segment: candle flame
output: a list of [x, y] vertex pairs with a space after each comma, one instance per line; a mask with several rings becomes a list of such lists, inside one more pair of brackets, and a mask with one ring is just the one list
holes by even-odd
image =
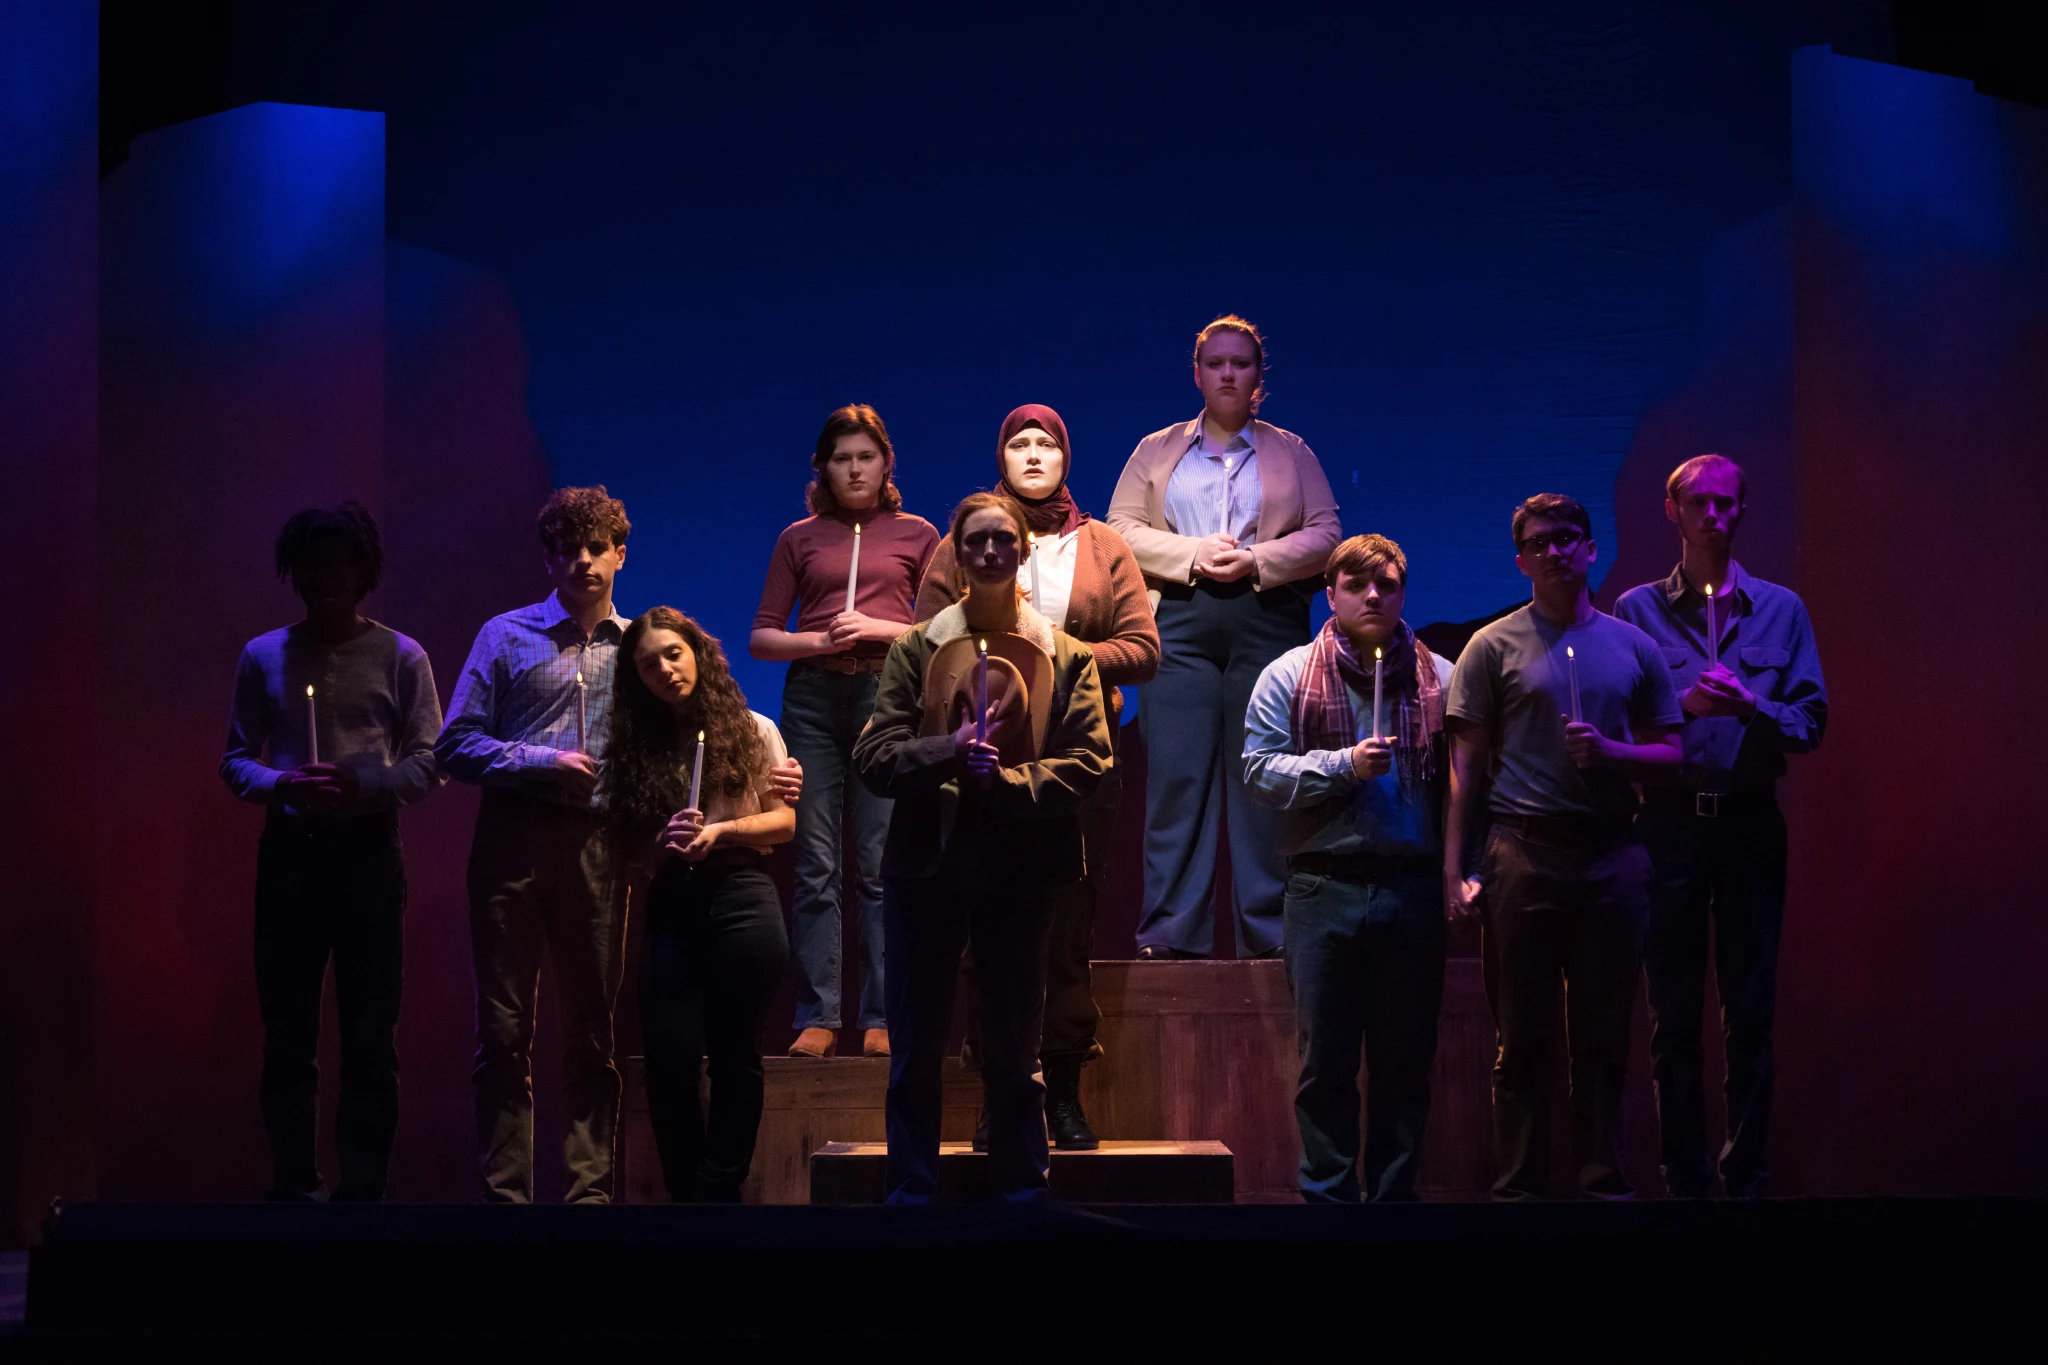
[[1375, 647], [1375, 660], [1378, 661], [1383, 658], [1383, 652], [1381, 647]]
[[862, 524], [857, 521], [854, 524], [854, 533], [857, 538], [862, 534]]
[[699, 730], [698, 739], [699, 744], [703, 743], [705, 739], [705, 731]]
[[984, 656], [987, 652], [987, 648], [985, 639], [979, 639], [977, 642], [979, 652]]
[[1709, 584], [1704, 587], [1705, 595], [1710, 599], [1714, 594], [1715, 590], [1713, 585]]
[[1571, 646], [1567, 646], [1567, 652], [1568, 658], [1575, 658], [1575, 651]]
[[313, 685], [308, 684], [306, 688], [306, 696], [311, 700], [314, 696], [315, 690]]
[[584, 686], [584, 675], [582, 671], [578, 670], [575, 675], [575, 680], [579, 686]]

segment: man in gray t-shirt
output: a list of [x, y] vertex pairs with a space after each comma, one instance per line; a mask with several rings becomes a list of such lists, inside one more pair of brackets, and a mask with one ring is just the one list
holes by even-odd
[[[1587, 1195], [1624, 1198], [1633, 1193], [1619, 1164], [1620, 1115], [1649, 887], [1649, 861], [1634, 830], [1635, 782], [1668, 776], [1682, 760], [1677, 735], [1683, 717], [1661, 654], [1644, 632], [1593, 609], [1586, 586], [1595, 551], [1586, 509], [1569, 497], [1543, 493], [1524, 502], [1512, 520], [1519, 569], [1532, 580], [1532, 603], [1479, 630], [1461, 654], [1449, 686], [1445, 721], [1451, 737], [1451, 796], [1445, 836], [1445, 901], [1449, 918], [1483, 917], [1489, 998], [1500, 1039], [1494, 1078], [1496, 1199], [1523, 1199], [1548, 1195], [1550, 1114], [1561, 982], [1569, 1038], [1575, 1169]], [[1478, 877], [1468, 878], [1460, 860], [1485, 794], [1490, 827]]]

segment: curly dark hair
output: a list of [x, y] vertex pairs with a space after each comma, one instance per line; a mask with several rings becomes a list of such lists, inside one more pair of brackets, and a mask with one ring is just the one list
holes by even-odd
[[380, 583], [384, 557], [379, 529], [368, 510], [356, 501], [346, 501], [331, 509], [307, 508], [289, 518], [280, 532], [275, 545], [275, 564], [279, 581], [291, 584], [297, 564], [315, 538], [330, 535], [344, 539], [362, 570], [362, 595], [368, 596]]
[[558, 552], [564, 544], [580, 544], [586, 540], [601, 537], [615, 547], [625, 545], [631, 528], [623, 502], [610, 496], [605, 485], [559, 488], [546, 500], [538, 516], [538, 531], [544, 549], [551, 554]]
[[843, 512], [824, 472], [839, 439], [848, 435], [865, 434], [875, 442], [886, 462], [883, 488], [878, 493], [875, 510], [885, 512], [901, 510], [902, 498], [894, 480], [896, 456], [880, 414], [871, 405], [855, 403], [843, 406], [830, 413], [818, 437], [812, 459], [814, 477], [806, 490], [806, 504], [812, 515], [837, 516]]
[[[705, 732], [706, 758], [703, 779], [705, 791], [738, 795], [756, 782], [766, 765], [766, 752], [744, 696], [733, 677], [719, 641], [688, 616], [670, 607], [657, 605], [636, 618], [623, 634], [614, 670], [612, 723], [606, 759], [605, 802], [614, 826], [623, 833], [642, 834], [658, 828], [687, 805], [690, 768], [698, 731]], [[655, 696], [640, 677], [634, 661], [640, 641], [652, 630], [668, 630], [680, 635], [695, 657], [698, 681], [690, 696], [677, 706]]]

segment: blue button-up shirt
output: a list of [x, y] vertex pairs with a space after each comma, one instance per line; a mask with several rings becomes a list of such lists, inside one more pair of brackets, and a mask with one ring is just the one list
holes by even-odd
[[441, 770], [466, 783], [519, 788], [534, 796], [574, 804], [566, 790], [547, 774], [557, 751], [578, 749], [578, 673], [582, 671], [586, 729], [583, 751], [601, 757], [608, 737], [614, 664], [628, 619], [615, 613], [599, 623], [588, 638], [552, 593], [545, 601], [492, 618], [479, 633], [452, 694], [447, 719], [434, 748]]
[[[1731, 560], [1727, 581], [1715, 599], [1719, 658], [1758, 699], [1754, 718], [1686, 716], [1682, 730], [1685, 762], [1681, 782], [1695, 789], [1718, 792], [1769, 785], [1785, 773], [1785, 754], [1809, 752], [1820, 743], [1827, 718], [1826, 691], [1809, 617], [1801, 599], [1789, 589], [1752, 577]], [[1705, 596], [1686, 579], [1681, 566], [1666, 579], [1632, 588], [1617, 601], [1613, 614], [1647, 633], [1665, 655], [1674, 688], [1683, 694], [1709, 666]]]
[[1183, 536], [1203, 537], [1221, 532], [1234, 538], [1240, 548], [1251, 545], [1256, 538], [1261, 498], [1256, 449], [1250, 423], [1226, 442], [1211, 441], [1205, 425], [1198, 423], [1196, 439], [1170, 474], [1164, 496], [1166, 529]]
[[[1284, 853], [1373, 854], [1384, 856], [1427, 856], [1441, 850], [1440, 788], [1426, 787], [1404, 794], [1396, 772], [1369, 780], [1356, 777], [1349, 749], [1296, 752], [1292, 732], [1292, 705], [1312, 646], [1299, 646], [1281, 655], [1264, 669], [1252, 692], [1245, 721], [1244, 770], [1246, 785], [1256, 801], [1283, 810], [1281, 842]], [[1371, 702], [1347, 686], [1360, 741], [1372, 734]], [[1381, 733], [1397, 733], [1399, 697], [1386, 696]], [[1440, 687], [1448, 688], [1453, 665], [1434, 655]]]

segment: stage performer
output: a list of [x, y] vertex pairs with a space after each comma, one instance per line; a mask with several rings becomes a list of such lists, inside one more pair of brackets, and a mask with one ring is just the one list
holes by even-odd
[[[771, 769], [785, 754], [775, 722], [749, 709], [717, 641], [686, 615], [658, 606], [636, 618], [619, 646], [631, 665], [615, 669], [613, 722], [602, 787], [613, 827], [630, 864], [654, 870], [645, 901], [647, 921], [639, 987], [648, 1107], [668, 1191], [673, 1202], [737, 1202], [752, 1161], [765, 1087], [759, 1035], [789, 953], [779, 897], [765, 866], [765, 849], [794, 837], [796, 815], [775, 793]], [[699, 1097], [699, 1080], [708, 1053], [710, 1089], [708, 1125]]]
[[[862, 1030], [864, 1055], [887, 1055], [890, 1048], [884, 1004], [881, 862], [891, 803], [852, 779], [852, 748], [871, 714], [886, 649], [911, 624], [918, 585], [940, 536], [930, 522], [901, 510], [893, 447], [879, 413], [865, 404], [851, 404], [830, 413], [815, 445], [807, 500], [812, 515], [782, 531], [774, 549], [748, 647], [756, 659], [789, 662], [780, 711], [789, 747], [810, 777], [809, 791], [797, 806], [793, 936], [799, 971], [792, 1056], [821, 1058], [834, 1056], [842, 1023], [842, 813], [850, 803], [854, 825], [856, 915], [861, 958], [855, 1021]], [[797, 612], [796, 630], [786, 630], [793, 607]]]
[[1300, 438], [1253, 416], [1265, 395], [1266, 343], [1252, 323], [1227, 314], [1200, 330], [1192, 369], [1205, 405], [1199, 417], [1146, 436], [1131, 455], [1110, 504], [1108, 520], [1129, 544], [1153, 594], [1162, 654], [1157, 676], [1140, 689], [1140, 725], [1147, 753], [1144, 901], [1137, 936], [1139, 958], [1207, 957], [1213, 945], [1212, 904], [1219, 830], [1228, 820], [1237, 955], [1271, 957], [1281, 950], [1283, 865], [1274, 813], [1246, 800], [1241, 761], [1243, 721], [1253, 686], [1267, 663], [1310, 639], [1310, 597], [1341, 534], [1334, 496], [1317, 458]]
[[963, 949], [972, 947], [989, 1124], [988, 1157], [992, 1188], [1004, 1200], [1043, 1198], [1048, 1170], [1043, 1086], [1036, 1059], [1042, 1034], [1046, 961], [1055, 892], [1086, 873], [1080, 812], [1112, 760], [1107, 716], [1092, 652], [1019, 601], [1016, 573], [1028, 550], [1029, 525], [1021, 505], [1000, 493], [979, 493], [959, 504], [949, 536], [967, 597], [899, 638], [890, 649], [872, 716], [854, 751], [862, 780], [895, 803], [883, 863], [888, 1012], [894, 1046], [886, 1104], [889, 1202], [925, 1204], [935, 1195], [940, 1138], [942, 1053]]
[[[1121, 686], [1143, 684], [1158, 670], [1159, 642], [1141, 571], [1119, 533], [1079, 509], [1068, 489], [1072, 465], [1068, 432], [1057, 411], [1030, 403], [1011, 411], [998, 430], [998, 490], [1019, 502], [1030, 528], [1027, 561], [1018, 581], [1033, 609], [1071, 636], [1090, 645], [1107, 703], [1112, 747], [1120, 734]], [[1044, 1076], [1048, 1130], [1055, 1148], [1091, 1151], [1099, 1146], [1080, 1101], [1081, 1068], [1102, 1053], [1097, 1037], [1099, 1013], [1091, 995], [1090, 964], [1095, 909], [1106, 874], [1121, 791], [1120, 774], [1113, 763], [1080, 811], [1086, 862], [1085, 876], [1056, 892], [1047, 967], [1044, 1029], [1039, 1054]], [[940, 542], [917, 599], [917, 620], [927, 621], [958, 600], [964, 589], [950, 539]]]
[[[1549, 1194], [1550, 1107], [1556, 1095], [1553, 1061], [1562, 981], [1569, 1056], [1574, 1166], [1582, 1193], [1592, 1197], [1630, 1198], [1618, 1138], [1647, 903], [1650, 862], [1634, 826], [1638, 803], [1632, 782], [1663, 780], [1678, 766], [1680, 710], [1663, 655], [1642, 631], [1594, 609], [1586, 579], [1597, 552], [1584, 506], [1564, 495], [1541, 494], [1522, 502], [1511, 521], [1519, 569], [1532, 580], [1532, 603], [1480, 628], [1457, 659], [1446, 708], [1453, 751], [1443, 875], [1447, 914], [1456, 919], [1482, 913], [1487, 987], [1499, 1042], [1493, 1085], [1497, 1200], [1537, 1198]], [[1483, 786], [1491, 821], [1476, 881], [1464, 875], [1465, 837], [1479, 819]]]
[[324, 977], [333, 960], [342, 1074], [336, 1121], [337, 1201], [381, 1200], [398, 1119], [398, 1061], [393, 1037], [400, 1006], [406, 879], [396, 811], [427, 796], [439, 782], [431, 746], [441, 718], [429, 659], [416, 642], [360, 614], [361, 602], [380, 580], [383, 560], [379, 531], [367, 510], [351, 501], [330, 510], [304, 510], [286, 521], [275, 547], [275, 568], [305, 604], [305, 620], [248, 641], [238, 661], [221, 774], [237, 797], [267, 807], [256, 863], [255, 972], [265, 1035], [259, 1097], [273, 1163], [272, 1200], [313, 1200], [322, 1188], [316, 1160], [317, 1057]]
[[1302, 1145], [1300, 1184], [1304, 1202], [1359, 1202], [1360, 1108], [1357, 1080], [1363, 1043], [1368, 1078], [1364, 1140], [1364, 1196], [1375, 1202], [1417, 1199], [1417, 1167], [1427, 1119], [1444, 970], [1445, 926], [1441, 905], [1442, 827], [1449, 772], [1443, 705], [1453, 665], [1430, 652], [1401, 617], [1409, 566], [1400, 546], [1381, 535], [1348, 538], [1332, 553], [1326, 574], [1331, 617], [1311, 644], [1290, 650], [1265, 669], [1251, 698], [1243, 759], [1250, 793], [1287, 814], [1281, 835], [1289, 866], [1284, 905], [1286, 961], [1297, 1013], [1300, 1069], [1295, 1108]]
[[1746, 478], [1735, 462], [1711, 453], [1681, 463], [1667, 481], [1666, 516], [1679, 527], [1682, 559], [1668, 578], [1623, 593], [1614, 613], [1657, 641], [1682, 696], [1684, 765], [1674, 785], [1648, 785], [1639, 825], [1653, 865], [1645, 964], [1653, 1019], [1651, 1047], [1666, 1185], [1674, 1197], [1706, 1197], [1715, 1173], [1706, 1131], [1702, 1029], [1710, 920], [1725, 1042], [1727, 1129], [1718, 1162], [1724, 1189], [1733, 1198], [1768, 1194], [1767, 1138], [1774, 1074], [1771, 1034], [1787, 870], [1787, 832], [1774, 790], [1788, 753], [1809, 753], [1820, 743], [1827, 716], [1826, 691], [1807, 610], [1793, 591], [1751, 576], [1731, 556], [1746, 504]]

